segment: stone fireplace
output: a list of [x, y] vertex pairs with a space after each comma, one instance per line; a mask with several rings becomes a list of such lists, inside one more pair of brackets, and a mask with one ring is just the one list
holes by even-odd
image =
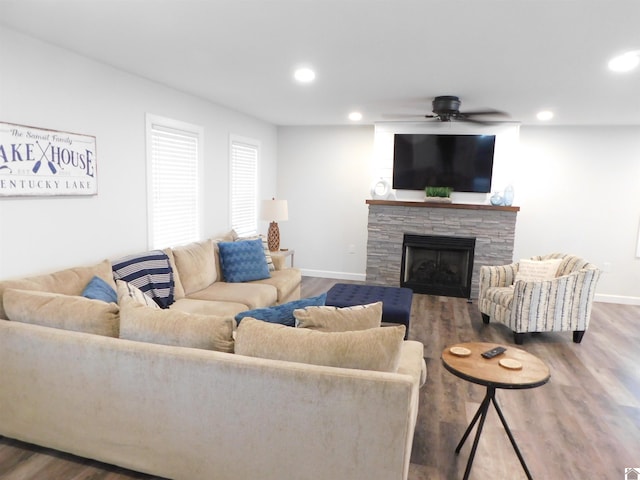
[[[402, 270], [403, 262], [403, 247], [405, 235], [440, 236], [470, 238], [475, 238], [475, 246], [472, 259], [470, 289], [468, 297], [474, 299], [478, 297], [479, 268], [483, 265], [494, 265], [512, 263], [516, 220], [519, 207], [513, 207], [469, 204], [446, 204], [412, 201], [366, 200], [369, 207], [366, 278], [367, 283], [380, 285], [399, 286], [404, 279]], [[446, 295], [443, 293], [432, 293], [438, 295]], [[425, 264], [424, 269], [429, 267]]]

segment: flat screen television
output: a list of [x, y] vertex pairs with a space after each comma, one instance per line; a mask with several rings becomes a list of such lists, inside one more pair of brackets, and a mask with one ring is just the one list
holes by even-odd
[[495, 135], [457, 135], [435, 134], [394, 134], [393, 176], [392, 188], [403, 190], [423, 190], [428, 186], [452, 187], [454, 191], [487, 193], [491, 191]]

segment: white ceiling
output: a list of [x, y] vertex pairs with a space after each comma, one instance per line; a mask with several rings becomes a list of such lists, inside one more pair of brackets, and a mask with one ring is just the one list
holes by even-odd
[[[109, 0], [0, 0], [0, 24], [97, 60], [279, 125], [335, 125], [352, 123], [346, 117], [351, 110], [361, 110], [366, 124], [389, 119], [385, 114], [429, 114], [432, 96], [457, 94], [462, 100], [461, 111], [489, 107], [510, 112], [512, 120], [538, 125], [535, 115], [540, 108], [555, 110], [553, 125], [640, 125], [640, 69], [624, 75], [608, 72], [607, 62], [614, 54], [640, 49], [640, 0]], [[294, 67], [308, 63], [318, 72], [312, 85], [298, 85], [291, 79]]]

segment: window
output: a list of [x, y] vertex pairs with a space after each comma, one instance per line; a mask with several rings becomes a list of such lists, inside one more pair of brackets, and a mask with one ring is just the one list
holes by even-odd
[[232, 136], [230, 140], [230, 206], [231, 226], [239, 236], [256, 235], [258, 222], [257, 209], [258, 196], [257, 169], [259, 154], [259, 142]]
[[188, 243], [200, 239], [200, 186], [203, 130], [201, 127], [147, 114], [147, 147], [148, 169], [147, 173], [149, 222], [149, 244], [151, 249], [159, 249]]

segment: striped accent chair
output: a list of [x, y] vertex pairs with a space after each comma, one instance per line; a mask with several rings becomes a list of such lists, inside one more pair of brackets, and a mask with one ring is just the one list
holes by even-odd
[[525, 333], [572, 331], [574, 343], [580, 343], [588, 326], [597, 282], [601, 272], [597, 267], [576, 256], [555, 253], [548, 255], [532, 257], [531, 260], [540, 260], [561, 259], [554, 278], [546, 280], [515, 280], [519, 267], [519, 262], [501, 266], [482, 266], [480, 270], [479, 284], [479, 308], [482, 314], [483, 322], [487, 325], [491, 320], [507, 325], [514, 333], [515, 344], [522, 344]]

